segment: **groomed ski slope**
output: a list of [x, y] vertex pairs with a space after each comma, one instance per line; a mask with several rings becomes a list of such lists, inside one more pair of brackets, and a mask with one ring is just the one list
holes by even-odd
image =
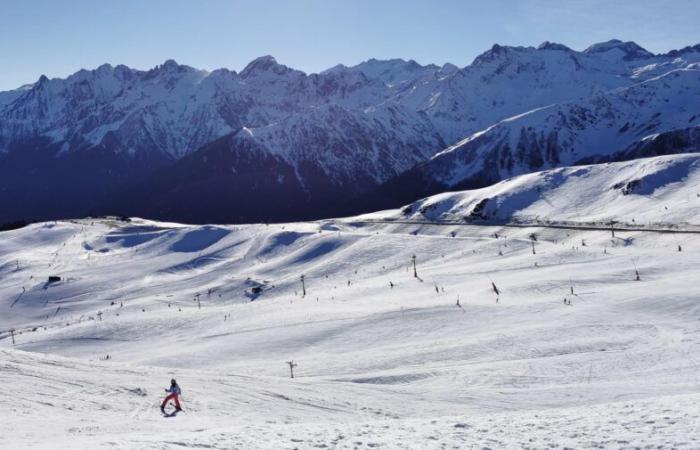
[[[700, 448], [700, 289], [697, 283], [700, 260], [700, 234], [686, 233], [619, 232], [467, 225], [368, 224], [362, 220], [418, 214], [418, 207], [361, 217], [310, 223], [234, 226], [187, 226], [141, 220], [88, 219], [35, 224], [0, 236], [0, 448], [556, 448]], [[443, 194], [418, 203], [443, 205], [420, 213], [425, 220], [469, 215], [475, 198], [506, 198], [510, 217], [537, 215], [548, 220], [628, 220], [637, 212], [636, 222], [693, 225], [700, 205], [700, 155], [684, 155], [526, 175], [489, 188], [498, 191]], [[185, 412], [171, 419], [159, 416], [158, 404], [171, 377], [179, 379]], [[620, 173], [645, 181], [626, 194], [614, 186]], [[263, 283], [263, 292], [251, 302], [250, 288]], [[536, 190], [544, 201], [517, 193]], [[295, 361], [295, 379], [290, 379], [288, 361]], [[46, 283], [49, 274], [63, 277], [58, 283]], [[417, 278], [413, 274], [411, 256], [416, 254]], [[301, 274], [305, 275], [306, 296], [302, 297]], [[535, 187], [544, 178], [559, 182]]]

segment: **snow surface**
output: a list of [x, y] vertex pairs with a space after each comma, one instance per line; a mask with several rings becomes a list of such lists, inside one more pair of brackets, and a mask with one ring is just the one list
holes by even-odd
[[[680, 226], [686, 228], [692, 224], [700, 224], [700, 154], [687, 154], [638, 159], [624, 162], [567, 167], [532, 173], [512, 178], [482, 189], [438, 194], [418, 201], [401, 210], [369, 214], [363, 217], [393, 220], [401, 219], [443, 221], [461, 221], [469, 218], [505, 222], [532, 222], [536, 221], [586, 223], [603, 225], [612, 221], [649, 228], [659, 225]], [[477, 206], [485, 200], [479, 217], [471, 216]]]
[[[190, 226], [141, 220], [89, 219], [40, 223], [0, 235], [0, 448], [132, 448], [136, 449], [217, 448], [700, 448], [700, 307], [697, 277], [700, 260], [700, 234], [595, 230], [415, 223], [373, 223], [367, 219], [399, 218], [400, 210], [368, 216], [306, 223], [235, 226]], [[484, 190], [435, 196], [420, 205], [438, 205], [422, 221], [441, 219], [468, 209], [470, 200], [487, 194], [510, 211], [572, 219], [627, 217], [633, 209], [646, 222], [696, 223], [700, 207], [698, 157], [685, 155], [558, 170], [518, 177]], [[182, 386], [185, 412], [165, 420], [157, 407], [171, 376]], [[627, 195], [610, 185], [639, 178]], [[411, 255], [416, 255], [418, 279], [412, 275]], [[295, 361], [295, 379], [290, 379], [287, 361]], [[533, 203], [531, 192], [539, 188], [544, 195]], [[300, 275], [305, 275], [306, 296], [301, 295]], [[60, 282], [46, 283], [49, 274], [63, 277]], [[260, 296], [250, 294], [253, 286], [264, 286]]]

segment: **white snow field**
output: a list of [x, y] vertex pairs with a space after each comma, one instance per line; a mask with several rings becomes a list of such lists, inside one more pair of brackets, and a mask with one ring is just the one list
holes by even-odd
[[[595, 166], [561, 169], [519, 177], [482, 190], [438, 195], [402, 209], [360, 217], [304, 223], [233, 226], [189, 226], [141, 220], [89, 219], [40, 223], [0, 235], [0, 448], [103, 449], [238, 448], [242, 449], [379, 448], [429, 449], [506, 448], [700, 448], [700, 234], [692, 233], [700, 218], [700, 155], [682, 155]], [[489, 217], [505, 221], [527, 218], [604, 224], [608, 221], [674, 227], [671, 232], [590, 230], [456, 223], [486, 197]], [[162, 418], [158, 406], [172, 376], [182, 386], [184, 411], [173, 418]], [[288, 361], [295, 361], [295, 379], [290, 379]], [[263, 293], [253, 297], [250, 289], [261, 284]], [[370, 222], [400, 217], [403, 223]], [[415, 255], [418, 279], [414, 276], [411, 256]], [[60, 282], [47, 283], [50, 275], [61, 276]], [[306, 296], [302, 296], [301, 274], [305, 276]]]

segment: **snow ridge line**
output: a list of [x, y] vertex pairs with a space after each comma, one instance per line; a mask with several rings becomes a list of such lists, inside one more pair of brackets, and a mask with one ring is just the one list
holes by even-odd
[[533, 227], [557, 229], [564, 229], [594, 231], [626, 231], [660, 233], [695, 234], [700, 234], [700, 225], [692, 224], [687, 224], [681, 229], [678, 224], [666, 223], [659, 223], [647, 225], [629, 224], [615, 222], [613, 227], [608, 223], [588, 223], [564, 221], [467, 221], [442, 220], [440, 221], [388, 219], [376, 219], [354, 220], [350, 221], [349, 225], [392, 224], [421, 225], [452, 226], [477, 226], [481, 227], [498, 226], [516, 228], [529, 228]]

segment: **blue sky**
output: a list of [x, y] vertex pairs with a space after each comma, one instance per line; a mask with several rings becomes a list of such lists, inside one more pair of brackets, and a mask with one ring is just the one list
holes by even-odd
[[423, 1], [373, 0], [291, 0], [285, 1], [191, 0], [0, 0], [0, 91], [34, 81], [42, 74], [52, 77], [65, 76], [81, 68], [94, 68], [105, 62], [146, 69], [170, 59], [200, 68], [211, 69], [223, 67], [239, 70], [258, 55], [271, 54], [280, 62], [307, 72], [316, 72], [340, 63], [354, 64], [370, 58], [412, 58], [423, 64], [451, 62], [463, 67], [494, 43], [513, 45], [536, 45], [545, 40], [561, 42], [575, 49], [583, 49], [591, 43], [616, 38], [635, 41], [651, 51], [659, 52], [700, 42], [700, 2], [692, 0], [558, 0]]

